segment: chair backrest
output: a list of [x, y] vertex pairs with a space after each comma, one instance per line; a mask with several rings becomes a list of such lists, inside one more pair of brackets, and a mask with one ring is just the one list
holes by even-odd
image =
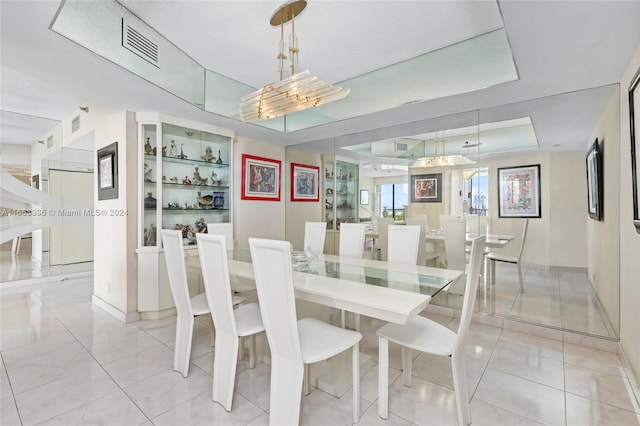
[[235, 317], [233, 313], [233, 307], [227, 258], [226, 238], [222, 235], [197, 233], [196, 237], [198, 244], [198, 249], [206, 297], [213, 319], [216, 333], [228, 333], [235, 336], [237, 332], [236, 327]]
[[[407, 219], [413, 221], [418, 221], [424, 225], [425, 230], [429, 230], [428, 215], [412, 215]], [[407, 222], [407, 220], [404, 221]]]
[[364, 253], [364, 248], [366, 225], [362, 223], [342, 223], [340, 226], [339, 249], [339, 256], [357, 258], [362, 258]]
[[524, 223], [522, 235], [521, 239], [521, 243], [517, 259], [518, 259], [518, 263], [520, 263], [524, 247], [528, 229], [529, 219], [530, 218], [526, 218]]
[[447, 269], [465, 270], [466, 258], [465, 250], [466, 240], [466, 221], [463, 219], [453, 219], [445, 222], [444, 229], [446, 259]]
[[404, 263], [413, 265], [417, 264], [418, 251], [421, 232], [421, 226], [411, 225], [389, 225], [388, 230], [388, 243], [387, 262]]
[[186, 271], [182, 232], [181, 230], [163, 230], [161, 232], [164, 250], [164, 255], [166, 263], [170, 287], [178, 315], [189, 315], [193, 316], [193, 312], [189, 292]]
[[290, 242], [253, 238], [249, 238], [249, 243], [258, 298], [261, 310], [261, 314], [272, 356], [278, 356], [285, 362], [293, 362], [302, 364], [302, 358], [297, 325], [296, 310], [291, 258]]
[[457, 216], [453, 215], [440, 215], [439, 218], [439, 226], [440, 228], [444, 228], [446, 223], [449, 221], [453, 220], [457, 220], [461, 219]]
[[322, 254], [324, 250], [326, 231], [327, 226], [325, 222], [305, 222], [304, 245], [303, 249], [305, 252], [309, 250], [315, 254]]
[[225, 242], [227, 250], [234, 250], [234, 246], [233, 223], [207, 223], [207, 233], [211, 235], [221, 235], [225, 237]]
[[[388, 238], [388, 226], [393, 225], [394, 221], [393, 218], [389, 218], [375, 217], [376, 224], [378, 237], [375, 246], [380, 254], [380, 260], [385, 261], [387, 260]], [[377, 258], [374, 253], [374, 259], [378, 259]]]
[[426, 245], [425, 238], [427, 230], [428, 229], [425, 224], [426, 218], [424, 215], [425, 219], [419, 218], [413, 218], [405, 220], [406, 225], [419, 226], [420, 228], [420, 232], [416, 264], [420, 266], [426, 266]]
[[474, 308], [479, 280], [481, 266], [484, 256], [485, 240], [487, 236], [483, 235], [474, 239], [472, 242], [469, 267], [466, 279], [465, 290], [461, 315], [460, 322], [457, 333], [456, 342], [453, 349], [453, 354], [459, 350], [464, 350], [462, 343], [468, 330], [471, 320]]

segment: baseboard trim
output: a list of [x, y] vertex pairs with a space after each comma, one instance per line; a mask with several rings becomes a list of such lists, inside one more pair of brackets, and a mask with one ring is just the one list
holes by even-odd
[[628, 361], [628, 357], [627, 357], [621, 344], [619, 342], [618, 349], [618, 353], [624, 364], [625, 372], [630, 383], [633, 393], [635, 397], [637, 406], [640, 406], [640, 385], [638, 381], [639, 376], [636, 375], [635, 372]]
[[160, 311], [156, 311], [140, 312], [140, 320], [157, 320], [173, 316], [177, 314], [175, 307], [164, 310]]
[[114, 317], [125, 323], [133, 322], [140, 320], [140, 312], [135, 312], [125, 313], [116, 308], [95, 295], [92, 295], [92, 303], [96, 306], [100, 308]]

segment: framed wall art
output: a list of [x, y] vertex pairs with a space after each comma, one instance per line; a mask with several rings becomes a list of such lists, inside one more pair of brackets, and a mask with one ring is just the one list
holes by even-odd
[[587, 176], [587, 189], [588, 213], [591, 218], [599, 221], [602, 219], [603, 209], [603, 183], [602, 156], [597, 138], [588, 151], [586, 158]]
[[97, 151], [98, 189], [98, 200], [118, 199], [118, 143], [114, 141], [113, 143]]
[[442, 184], [442, 173], [437, 174], [411, 175], [411, 202], [442, 202], [442, 193], [443, 189]]
[[241, 200], [247, 200], [280, 201], [281, 161], [246, 154], [242, 154], [242, 177]]
[[633, 212], [633, 222], [635, 226], [636, 232], [640, 233], [640, 139], [640, 68], [636, 73], [630, 84], [628, 97], [629, 97], [630, 132], [631, 160], [632, 190]]
[[306, 165], [295, 163], [291, 163], [291, 201], [312, 202], [319, 202], [319, 167]]
[[369, 203], [369, 190], [360, 189], [360, 205], [368, 205]]
[[540, 165], [534, 165], [500, 168], [497, 169], [498, 175], [498, 193], [499, 209], [498, 213], [500, 218], [541, 218], [540, 179]]

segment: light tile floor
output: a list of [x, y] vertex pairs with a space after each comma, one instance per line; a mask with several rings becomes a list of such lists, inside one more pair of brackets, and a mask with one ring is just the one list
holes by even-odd
[[[210, 343], [210, 322], [207, 318], [197, 319], [189, 377], [185, 378], [172, 370], [175, 318], [124, 324], [91, 304], [92, 280], [85, 278], [31, 288], [3, 290], [0, 294], [0, 395], [1, 425], [206, 425], [268, 425], [270, 367], [260, 362], [255, 369], [249, 369], [247, 359], [239, 362], [233, 409], [229, 413], [211, 399], [213, 353]], [[466, 349], [473, 425], [640, 425], [640, 407], [633, 391], [637, 386], [617, 354], [472, 322]], [[390, 417], [385, 422], [377, 416], [377, 366], [364, 372], [361, 381], [361, 425], [456, 425], [455, 403], [449, 359], [415, 353], [413, 387], [404, 387], [400, 377], [400, 349], [391, 344], [390, 371]], [[301, 425], [351, 425], [351, 390], [339, 399], [314, 388], [310, 395], [302, 398]], [[377, 339], [374, 332], [384, 323], [364, 317], [362, 351], [377, 359]], [[458, 319], [430, 313], [424, 314], [454, 329]]]

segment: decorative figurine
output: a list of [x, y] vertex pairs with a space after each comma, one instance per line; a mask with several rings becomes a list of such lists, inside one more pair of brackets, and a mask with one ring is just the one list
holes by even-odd
[[150, 137], [147, 137], [144, 146], [144, 150], [145, 154], [151, 154], [153, 150], [153, 149], [150, 143]]
[[211, 179], [211, 184], [215, 186], [216, 185], [217, 177], [217, 173], [216, 175], [215, 170], [212, 170]]
[[168, 156], [171, 157], [177, 157], [177, 148], [174, 140], [171, 140], [170, 145], [169, 153]]
[[215, 160], [215, 156], [213, 155], [211, 147], [207, 147], [205, 150], [205, 154], [200, 158], [203, 159], [205, 161], [210, 163], [214, 158]]
[[191, 185], [192, 183], [192, 181], [187, 177], [189, 176], [185, 176], [185, 178], [184, 178], [182, 183], [184, 184], [182, 185]]
[[218, 157], [218, 159], [216, 161], [217, 164], [222, 164], [223, 162], [221, 156], [221, 150], [219, 150]]
[[197, 195], [197, 199], [198, 207], [201, 208], [212, 208], [212, 207], [214, 203], [214, 199], [213, 195], [208, 195], [202, 196], [200, 191], [198, 191]]
[[156, 207], [156, 198], [153, 197], [151, 192], [148, 192], [148, 198], [147, 196], [144, 200], [144, 208], [147, 209], [155, 209]]
[[178, 178], [175, 176], [171, 178], [170, 177], [170, 181], [175, 184], [178, 184]]
[[152, 170], [145, 162], [144, 167], [144, 181], [147, 182], [153, 182], [152, 177]]
[[162, 156], [165, 157], [167, 156], [167, 148], [168, 147], [164, 146], [162, 148]]
[[214, 192], [213, 205], [213, 207], [217, 209], [224, 208], [224, 202], [225, 204], [224, 196], [224, 192]]
[[162, 182], [166, 182], [166, 177], [164, 174], [162, 177]]
[[206, 223], [204, 218], [201, 218], [195, 222], [195, 229], [197, 233], [206, 233], [208, 232]]
[[193, 179], [195, 183], [195, 185], [206, 185], [208, 181], [208, 178], [204, 178], [200, 176], [199, 169], [198, 165], [197, 167], [196, 165], [195, 170], [193, 175]]
[[186, 159], [187, 157], [188, 156], [183, 153], [183, 145], [185, 144], [181, 144], [181, 150], [180, 155], [177, 156], [177, 158], [182, 159]]
[[156, 244], [156, 228], [154, 224], [150, 224], [149, 227], [144, 229], [144, 245], [147, 246], [152, 246]]

